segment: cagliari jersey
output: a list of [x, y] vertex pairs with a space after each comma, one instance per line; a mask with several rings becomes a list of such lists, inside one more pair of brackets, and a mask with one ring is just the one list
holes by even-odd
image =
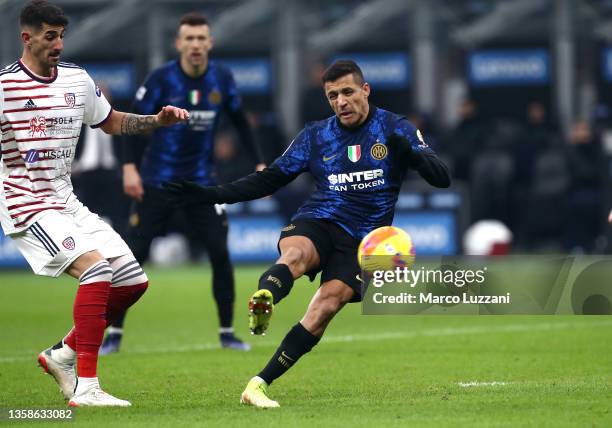
[[292, 219], [324, 219], [338, 224], [354, 237], [360, 239], [375, 228], [392, 224], [394, 209], [405, 174], [405, 168], [399, 167], [388, 147], [386, 139], [393, 134], [405, 137], [413, 152], [434, 157], [434, 153], [425, 142], [420, 132], [402, 116], [371, 106], [367, 120], [354, 130], [343, 127], [335, 116], [308, 124], [297, 136], [284, 154], [273, 163], [272, 167], [277, 167], [288, 176], [295, 176], [308, 170], [316, 181], [316, 191], [298, 210]]
[[5, 234], [12, 234], [26, 229], [47, 210], [62, 210], [75, 199], [70, 176], [72, 163], [82, 124], [98, 127], [112, 114], [111, 106], [85, 70], [73, 64], [59, 62], [51, 77], [47, 78], [35, 75], [20, 60], [0, 70], [0, 129], [1, 133], [0, 148], [1, 155], [0, 168], [0, 222]]
[[216, 61], [210, 60], [206, 71], [202, 76], [194, 78], [187, 75], [181, 68], [179, 61], [174, 60], [152, 72], [135, 95], [134, 112], [140, 114], [154, 114], [168, 104], [189, 110], [190, 116], [189, 122], [156, 129], [149, 140], [140, 168], [143, 184], [154, 187], [161, 187], [162, 183], [182, 179], [190, 180], [206, 185], [215, 184], [213, 162], [214, 138], [222, 110], [230, 114], [242, 110], [242, 103], [231, 72]]

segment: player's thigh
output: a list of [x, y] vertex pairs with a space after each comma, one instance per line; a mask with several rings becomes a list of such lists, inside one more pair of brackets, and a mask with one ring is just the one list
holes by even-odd
[[333, 248], [333, 242], [327, 230], [327, 225], [321, 221], [301, 220], [297, 220], [288, 226], [282, 229], [278, 245], [280, 256], [277, 263], [284, 263], [290, 265], [296, 263], [301, 263], [305, 272], [309, 273], [313, 281], [315, 275], [326, 262], [329, 254]]
[[142, 201], [134, 201], [132, 205], [129, 219], [128, 240], [130, 244], [134, 241], [146, 241], [150, 242], [153, 238], [161, 235], [165, 233], [168, 220], [172, 213], [173, 205], [165, 191], [147, 186]]
[[196, 204], [185, 207], [185, 213], [190, 223], [188, 230], [190, 236], [202, 242], [208, 252], [227, 252], [228, 218], [223, 205], [200, 204]]
[[129, 248], [118, 235], [96, 215], [91, 213], [77, 201], [69, 210], [45, 212], [41, 217], [26, 230], [17, 234], [11, 235], [17, 247], [28, 262], [35, 274], [54, 277], [59, 276], [78, 260], [78, 269], [71, 274], [77, 275], [79, 271], [87, 268], [109, 254], [129, 252]]

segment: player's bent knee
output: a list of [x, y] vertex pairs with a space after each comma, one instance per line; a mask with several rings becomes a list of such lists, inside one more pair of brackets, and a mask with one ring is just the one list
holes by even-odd
[[110, 264], [113, 270], [112, 283], [112, 287], [133, 286], [144, 286], [143, 291], [148, 287], [148, 278], [141, 266], [131, 253], [123, 256], [110, 259]]

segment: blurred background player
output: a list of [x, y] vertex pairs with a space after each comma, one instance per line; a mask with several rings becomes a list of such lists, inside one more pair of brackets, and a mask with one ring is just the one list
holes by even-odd
[[72, 164], [82, 122], [107, 133], [129, 135], [175, 124], [188, 118], [187, 111], [166, 105], [156, 116], [143, 116], [114, 111], [86, 71], [73, 64], [60, 62], [67, 19], [60, 8], [45, 1], [36, 0], [23, 7], [20, 17], [23, 52], [20, 60], [0, 71], [0, 121], [2, 128], [2, 163], [0, 169], [0, 219], [4, 233], [11, 237], [36, 274], [57, 277], [65, 272], [80, 281], [73, 308], [74, 326], [65, 338], [39, 354], [38, 360], [43, 370], [53, 376], [70, 406], [130, 406], [130, 402], [113, 397], [102, 390], [97, 377], [97, 359], [105, 328], [113, 318], [136, 302], [148, 287], [148, 279], [126, 244], [113, 229], [85, 207], [74, 195], [70, 176]]
[[[176, 209], [183, 209], [194, 235], [205, 245], [213, 270], [212, 289], [217, 306], [220, 326], [219, 333], [222, 347], [249, 351], [249, 345], [236, 338], [232, 327], [234, 296], [234, 278], [227, 245], [228, 224], [224, 207], [204, 204], [175, 204], [168, 198], [167, 191], [160, 187], [163, 182], [184, 179], [207, 185], [216, 184], [213, 160], [215, 135], [222, 112], [226, 112], [234, 125], [247, 152], [260, 170], [264, 167], [261, 154], [255, 142], [231, 73], [215, 61], [210, 60], [208, 55], [213, 46], [208, 19], [199, 13], [190, 13], [183, 16], [180, 22], [175, 44], [181, 57], [154, 71], [136, 93], [134, 111], [141, 114], [149, 114], [170, 101], [191, 111], [189, 123], [154, 132], [150, 139], [138, 170], [138, 147], [131, 141], [124, 144], [123, 180], [125, 193], [135, 199], [127, 239], [130, 247], [141, 264], [147, 260], [152, 240], [166, 232], [169, 220]], [[122, 340], [124, 313], [110, 327], [100, 352], [106, 354], [118, 351]]]
[[424, 141], [420, 132], [406, 118], [368, 104], [370, 86], [365, 81], [361, 70], [354, 61], [338, 60], [328, 68], [322, 78], [326, 97], [335, 115], [325, 120], [309, 123], [297, 136], [286, 151], [270, 167], [233, 182], [215, 187], [202, 187], [192, 182], [168, 183], [166, 187], [180, 195], [213, 203], [231, 203], [255, 199], [269, 195], [290, 182], [303, 172], [309, 171], [316, 180], [316, 190], [294, 216], [290, 225], [282, 229], [279, 242], [280, 259], [260, 277], [258, 290], [249, 301], [251, 332], [261, 334], [266, 331], [274, 306], [289, 294], [295, 280], [305, 274], [312, 280], [321, 272], [321, 284], [302, 319], [288, 333], [264, 369], [249, 382], [241, 397], [241, 403], [261, 407], [279, 407], [279, 403], [267, 397], [267, 387], [276, 379], [281, 376], [318, 343], [331, 320], [348, 302], [361, 302], [362, 294], [357, 249], [361, 239], [377, 227], [391, 225], [401, 185], [408, 169], [416, 170], [430, 185], [447, 188], [450, 184], [449, 171]]

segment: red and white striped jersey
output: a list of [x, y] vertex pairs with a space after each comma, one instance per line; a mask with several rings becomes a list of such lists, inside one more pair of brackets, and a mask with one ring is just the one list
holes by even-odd
[[98, 127], [110, 116], [112, 110], [107, 100], [85, 70], [73, 64], [59, 62], [51, 78], [43, 78], [32, 73], [20, 60], [0, 71], [0, 129], [1, 133], [0, 148], [1, 155], [0, 168], [0, 222], [5, 234], [15, 233], [25, 229], [47, 210], [62, 210], [75, 198], [70, 176], [76, 148], [82, 124]]

